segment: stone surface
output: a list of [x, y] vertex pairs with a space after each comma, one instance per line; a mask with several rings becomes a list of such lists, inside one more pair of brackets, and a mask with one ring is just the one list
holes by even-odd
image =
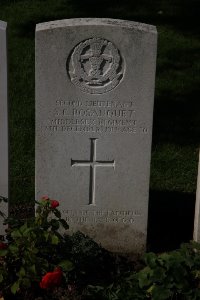
[[198, 170], [197, 183], [196, 198], [195, 213], [194, 228], [194, 232], [193, 237], [195, 241], [200, 242], [200, 151], [199, 153], [199, 159]]
[[154, 86], [156, 59], [157, 32], [154, 26], [127, 21], [106, 19], [72, 19], [38, 24], [36, 28], [36, 195], [37, 199], [46, 194], [55, 199], [60, 200], [62, 212], [69, 223], [71, 231], [80, 230], [111, 251], [123, 253], [136, 254], [143, 252], [145, 248], [147, 229], [149, 176], [150, 170]]
[[[0, 20], [0, 196], [8, 198], [8, 123], [7, 100], [7, 57], [6, 36], [6, 29], [7, 23]], [[7, 214], [7, 205], [1, 202], [0, 206], [0, 210]], [[4, 231], [1, 220], [0, 221], [0, 235], [2, 235]]]

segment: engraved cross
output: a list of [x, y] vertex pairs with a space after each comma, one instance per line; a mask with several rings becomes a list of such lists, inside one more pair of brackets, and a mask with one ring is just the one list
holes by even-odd
[[95, 190], [96, 172], [96, 168], [99, 167], [111, 167], [115, 168], [115, 161], [113, 160], [109, 161], [105, 161], [97, 160], [96, 157], [96, 150], [97, 138], [90, 138], [90, 160], [75, 160], [71, 159], [71, 166], [74, 167], [90, 167], [90, 175], [89, 194], [89, 205], [95, 205]]

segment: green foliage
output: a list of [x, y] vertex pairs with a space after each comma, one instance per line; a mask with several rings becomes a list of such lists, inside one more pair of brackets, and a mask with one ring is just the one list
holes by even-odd
[[131, 272], [128, 274], [121, 274], [113, 284], [106, 287], [96, 286], [88, 286], [88, 299], [122, 300], [130, 300], [134, 299], [141, 300], [149, 299], [154, 300], [196, 300], [200, 299], [200, 245], [192, 241], [190, 244], [183, 244], [180, 249], [169, 253], [165, 253], [158, 255], [151, 253], [147, 253], [144, 258], [145, 266], [138, 272]]
[[83, 288], [88, 285], [102, 285], [110, 283], [114, 280], [113, 274], [116, 274], [119, 267], [120, 261], [116, 262], [115, 256], [110, 253], [101, 247], [94, 241], [80, 232], [77, 232], [71, 236], [67, 235], [65, 237], [68, 248], [63, 249], [63, 257], [70, 253], [70, 258], [73, 262], [74, 267], [73, 274], [73, 278], [78, 286]]
[[[0, 295], [6, 300], [23, 300], [27, 299], [36, 300], [102, 300], [196, 300], [200, 300], [200, 244], [193, 242], [183, 245], [178, 250], [158, 255], [150, 252], [145, 254], [143, 262], [131, 262], [126, 259], [110, 253], [100, 247], [88, 237], [79, 232], [71, 236], [60, 233], [60, 227], [68, 228], [67, 224], [56, 207], [60, 204], [45, 197], [37, 203], [36, 215], [34, 219], [30, 219], [23, 222], [10, 219], [6, 220], [9, 225], [6, 236], [6, 241], [0, 243]], [[53, 281], [48, 281], [51, 276], [60, 272], [62, 276], [58, 286], [54, 286]]]
[[7, 243], [2, 243], [0, 250], [0, 291], [5, 295], [20, 293], [21, 297], [25, 291], [30, 290], [35, 286], [37, 291], [41, 279], [44, 274], [52, 270], [57, 266], [61, 266], [66, 280], [68, 272], [72, 270], [73, 266], [72, 262], [63, 257], [59, 254], [60, 250], [64, 246], [66, 242], [63, 236], [59, 231], [60, 227], [68, 228], [66, 221], [62, 219], [59, 211], [51, 205], [51, 200], [48, 198], [37, 203], [36, 215], [34, 219], [30, 219], [24, 222], [16, 221], [12, 219], [8, 219], [7, 222], [9, 226], [6, 235]]
[[190, 300], [199, 299], [200, 295], [199, 285], [200, 283], [199, 279], [200, 259], [200, 246], [194, 242], [190, 244], [185, 244], [181, 246], [180, 250], [169, 253], [164, 253], [158, 256], [152, 253], [146, 254], [145, 258], [146, 268], [138, 273], [139, 285], [141, 288], [145, 289], [147, 293], [151, 296], [153, 300], [172, 299], [185, 299]]

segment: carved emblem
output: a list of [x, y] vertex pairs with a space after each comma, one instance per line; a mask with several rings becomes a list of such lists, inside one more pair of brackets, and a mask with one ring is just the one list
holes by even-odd
[[100, 38], [94, 38], [88, 39], [78, 44], [72, 51], [68, 59], [67, 66], [67, 71], [72, 83], [77, 86], [83, 91], [87, 93], [94, 94], [100, 94], [105, 93], [115, 88], [119, 84], [123, 77], [124, 68], [123, 61], [118, 49], [110, 41]]

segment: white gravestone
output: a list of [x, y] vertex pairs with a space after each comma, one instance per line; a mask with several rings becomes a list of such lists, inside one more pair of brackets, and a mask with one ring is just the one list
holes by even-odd
[[151, 150], [152, 123], [156, 58], [157, 32], [154, 26], [127, 21], [107, 19], [71, 19], [38, 24], [36, 28], [36, 198], [46, 194], [53, 198], [60, 200], [62, 212], [69, 224], [71, 231], [79, 230], [88, 235], [107, 249], [115, 252], [137, 254], [145, 251], [147, 228], [149, 179]]
[[198, 170], [197, 183], [196, 198], [195, 213], [194, 228], [194, 232], [193, 237], [195, 241], [200, 242], [200, 150], [199, 152], [199, 159]]
[[[8, 122], [7, 101], [7, 50], [6, 31], [7, 23], [0, 20], [0, 196], [8, 198]], [[7, 215], [7, 205], [1, 202], [0, 206], [0, 210]], [[0, 217], [0, 235], [4, 234], [4, 229], [2, 225], [2, 220]]]

